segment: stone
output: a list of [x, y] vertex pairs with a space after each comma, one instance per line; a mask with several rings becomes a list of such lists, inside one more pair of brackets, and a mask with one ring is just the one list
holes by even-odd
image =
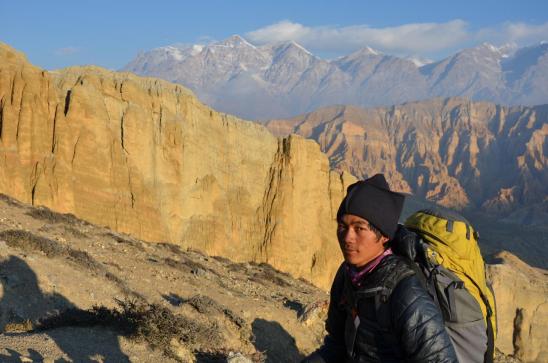
[[237, 353], [230, 352], [226, 360], [227, 363], [252, 363], [252, 361], [240, 353], [239, 352]]

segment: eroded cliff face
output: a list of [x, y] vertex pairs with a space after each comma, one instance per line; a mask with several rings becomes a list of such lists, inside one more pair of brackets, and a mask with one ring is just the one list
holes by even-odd
[[296, 136], [278, 139], [262, 126], [213, 111], [198, 101], [191, 92], [179, 86], [155, 79], [137, 77], [128, 73], [114, 73], [96, 67], [70, 68], [53, 72], [46, 72], [28, 63], [23, 55], [6, 46], [0, 45], [0, 192], [35, 205], [43, 205], [60, 212], [73, 214], [96, 224], [104, 225], [149, 241], [165, 241], [242, 261], [262, 261], [327, 288], [342, 258], [335, 237], [335, 213], [347, 185], [354, 180], [351, 176], [330, 171], [328, 160], [315, 143]]
[[507, 355], [512, 355], [524, 362], [546, 362], [548, 358], [548, 338], [546, 334], [548, 330], [548, 284], [547, 271], [530, 267], [515, 256], [507, 252], [501, 252], [498, 256], [498, 263], [487, 266], [487, 272], [492, 282], [496, 298], [498, 327], [499, 331], [496, 344], [497, 348]]
[[350, 106], [329, 107], [287, 120], [272, 120], [267, 125], [275, 134], [284, 135], [294, 133], [316, 140], [328, 156], [333, 167], [347, 170], [359, 177], [365, 177], [383, 171], [395, 188], [458, 209], [468, 207], [481, 208], [487, 212], [528, 223], [545, 223], [548, 217], [548, 151], [546, 139], [548, 134], [548, 106], [526, 107], [505, 107], [485, 102], [474, 102], [461, 98], [450, 98], [411, 103], [387, 108], [362, 109]]

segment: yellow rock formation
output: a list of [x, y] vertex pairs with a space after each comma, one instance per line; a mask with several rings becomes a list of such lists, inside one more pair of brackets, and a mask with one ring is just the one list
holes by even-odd
[[524, 362], [548, 362], [548, 278], [547, 271], [530, 267], [515, 256], [507, 252], [502, 252], [498, 255], [499, 263], [488, 266], [487, 272], [492, 282], [496, 298], [498, 326], [497, 348], [507, 355], [513, 355]]
[[315, 142], [296, 136], [278, 139], [262, 126], [214, 111], [201, 103], [186, 88], [159, 80], [112, 72], [96, 67], [77, 67], [51, 72], [44, 71], [28, 63], [23, 55], [4, 45], [0, 45], [0, 192], [35, 205], [43, 205], [60, 212], [70, 213], [94, 223], [150, 241], [165, 241], [242, 261], [264, 261], [297, 277], [304, 277], [327, 289], [341, 260], [335, 236], [336, 209], [348, 184], [354, 180], [351, 176], [330, 171], [328, 161]]

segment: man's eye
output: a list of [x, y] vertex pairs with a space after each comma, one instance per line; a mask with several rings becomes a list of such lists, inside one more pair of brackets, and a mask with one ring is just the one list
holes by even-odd
[[338, 224], [337, 229], [339, 231], [343, 231], [347, 229], [347, 226], [346, 226], [342, 224]]

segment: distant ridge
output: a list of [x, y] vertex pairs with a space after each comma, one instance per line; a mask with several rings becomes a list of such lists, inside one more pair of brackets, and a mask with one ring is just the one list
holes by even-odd
[[473, 48], [465, 49], [445, 59], [433, 63], [418, 59], [407, 59], [385, 54], [368, 47], [331, 61], [321, 59], [293, 41], [255, 47], [237, 34], [225, 40], [207, 45], [175, 46], [160, 47], [140, 54], [125, 66], [124, 70], [141, 75], [158, 77], [182, 84], [193, 90], [202, 101], [219, 110], [250, 119], [285, 118], [312, 111], [320, 107], [338, 104], [348, 104], [366, 107], [373, 106], [384, 106], [439, 97], [465, 96], [475, 100], [488, 101], [506, 105], [535, 105], [548, 103], [548, 43], [544, 42], [519, 49], [509, 46], [498, 47], [485, 43]]
[[296, 134], [316, 140], [329, 158], [332, 167], [341, 170], [348, 170], [357, 177], [364, 178], [383, 171], [396, 189], [454, 208], [481, 211], [515, 223], [548, 225], [548, 152], [547, 146], [548, 126], [548, 105], [530, 107], [522, 106], [506, 107], [487, 102], [475, 102], [463, 97], [454, 98], [440, 98], [390, 107], [365, 109], [353, 106], [337, 106], [322, 108], [310, 113], [284, 120], [271, 120], [265, 124], [277, 136]]

